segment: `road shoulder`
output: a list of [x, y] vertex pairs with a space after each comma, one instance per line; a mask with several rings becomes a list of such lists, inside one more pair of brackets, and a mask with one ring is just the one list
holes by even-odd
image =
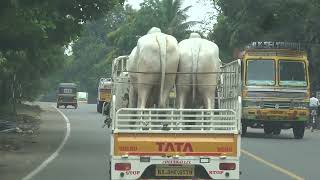
[[21, 179], [33, 170], [38, 166], [56, 150], [63, 139], [65, 134], [66, 129], [65, 122], [62, 116], [54, 109], [50, 103], [39, 103], [42, 110], [40, 114], [40, 128], [33, 136], [29, 136], [23, 140], [23, 144], [20, 148], [16, 150], [0, 151], [1, 156], [0, 161], [0, 169], [1, 179], [6, 180], [10, 180]]

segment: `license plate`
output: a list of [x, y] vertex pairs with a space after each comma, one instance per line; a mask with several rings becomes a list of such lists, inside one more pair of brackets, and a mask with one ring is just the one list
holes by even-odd
[[282, 115], [283, 113], [283, 111], [271, 111], [270, 114], [278, 115]]
[[190, 177], [194, 176], [194, 166], [157, 166], [156, 169], [156, 176], [176, 177], [180, 176], [183, 177]]

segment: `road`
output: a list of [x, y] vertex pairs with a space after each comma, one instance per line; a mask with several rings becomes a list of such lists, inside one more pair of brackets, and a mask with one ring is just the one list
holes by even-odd
[[96, 112], [96, 105], [80, 104], [78, 109], [73, 109], [70, 105], [70, 109], [59, 109], [69, 118], [71, 130], [69, 138], [58, 156], [45, 168], [31, 179], [38, 180], [107, 180], [107, 159], [108, 145], [109, 143], [107, 134], [108, 134], [107, 128], [102, 129], [103, 116]]
[[[244, 150], [241, 157], [241, 170], [242, 172], [241, 179], [252, 180], [258, 179], [263, 180], [268, 180], [272, 179], [276, 180], [297, 179], [320, 179], [320, 172], [318, 163], [320, 159], [319, 155], [320, 151], [320, 132], [311, 133], [307, 131], [304, 139], [300, 140], [293, 139], [292, 130], [283, 131], [280, 136], [266, 137], [263, 135], [262, 130], [258, 130], [248, 129], [248, 135], [242, 139], [242, 147]], [[96, 105], [81, 104], [77, 110], [71, 109], [60, 109], [67, 116], [70, 121], [70, 125], [71, 129], [70, 136], [58, 156], [36, 175], [31, 179], [38, 180], [55, 180], [59, 179], [78, 180], [98, 180], [107, 179], [107, 171], [108, 167], [107, 160], [107, 155], [109, 151], [108, 146], [109, 142], [108, 137], [109, 130], [101, 128], [103, 119], [101, 115], [96, 112]]]

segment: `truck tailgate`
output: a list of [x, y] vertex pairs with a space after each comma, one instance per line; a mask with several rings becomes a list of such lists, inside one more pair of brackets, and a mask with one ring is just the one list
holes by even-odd
[[148, 133], [150, 134], [142, 133], [115, 133], [114, 136], [114, 155], [118, 156], [125, 155], [150, 156], [170, 156], [174, 155], [187, 156], [218, 156], [223, 155], [236, 157], [238, 148], [238, 135], [236, 134], [187, 134], [181, 133], [177, 134], [171, 133], [166, 134]]

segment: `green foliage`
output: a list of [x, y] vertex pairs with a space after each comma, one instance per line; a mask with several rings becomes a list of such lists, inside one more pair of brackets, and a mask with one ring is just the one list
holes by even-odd
[[[43, 89], [43, 79], [63, 66], [65, 58], [63, 46], [67, 45], [70, 41], [78, 37], [83, 27], [83, 23], [97, 19], [103, 16], [120, 1], [116, 0], [76, 0], [1, 0], [0, 5], [0, 99], [0, 103], [4, 104], [9, 102], [14, 93], [16, 98], [20, 100], [33, 100]], [[16, 102], [12, 98], [11, 102]]]
[[126, 13], [125, 8], [119, 5], [112, 10], [103, 18], [97, 20], [84, 23], [84, 28], [79, 37], [72, 44], [73, 55], [69, 56], [63, 69], [48, 79], [51, 85], [49, 90], [50, 94], [54, 94], [55, 89], [60, 82], [73, 82], [77, 83], [80, 91], [85, 91], [89, 93], [89, 99], [91, 102], [96, 100], [98, 81], [100, 77], [108, 76], [111, 72], [111, 61], [114, 57], [112, 52], [114, 52], [116, 48], [114, 47], [113, 42], [108, 39], [107, 34], [115, 30], [126, 21]]
[[76, 1], [70, 0], [33, 0], [35, 1], [27, 0], [2, 0], [0, 3], [0, 20], [1, 24], [0, 33], [0, 48], [9, 48], [14, 49], [40, 47], [44, 45], [57, 44], [66, 44], [81, 31], [81, 23], [99, 18], [112, 8], [119, 1], [115, 0], [80, 0]]
[[187, 21], [188, 16], [186, 14], [190, 7], [181, 8], [182, 0], [146, 0], [141, 4], [141, 8], [138, 12], [132, 11], [128, 11], [126, 23], [119, 27], [116, 31], [109, 33], [109, 38], [112, 39], [115, 45], [119, 50], [119, 54], [129, 54], [130, 52], [136, 45], [138, 38], [146, 34], [149, 29], [153, 27], [159, 27], [163, 32], [174, 36], [179, 41], [183, 39], [187, 38], [190, 33], [189, 28], [199, 22]]
[[78, 39], [74, 41], [72, 48], [73, 50], [73, 55], [70, 59], [70, 65], [66, 66], [64, 71], [61, 72], [50, 80], [55, 85], [60, 82], [55, 79], [60, 79], [66, 82], [74, 82], [78, 83], [80, 91], [87, 91], [89, 94], [89, 101], [94, 101], [96, 97], [99, 78], [111, 76], [111, 64], [113, 59], [120, 55], [128, 55], [136, 45], [138, 38], [147, 33], [150, 28], [154, 26], [161, 28], [163, 32], [174, 35], [177, 38], [181, 39], [187, 37], [189, 34], [188, 28], [196, 22], [186, 22], [187, 17], [186, 12], [190, 7], [182, 9], [181, 6], [182, 0], [165, 0], [161, 1], [157, 0], [145, 0], [141, 5], [141, 9], [137, 11], [130, 6], [117, 6], [103, 18], [94, 21], [90, 21], [84, 24], [84, 30]]
[[320, 23], [318, 20], [320, 17], [320, 2], [316, 0], [270, 0], [266, 1], [262, 0], [212, 0], [220, 12], [217, 22], [218, 21], [209, 37], [214, 40], [219, 46], [223, 56], [229, 55], [229, 59], [232, 55], [234, 50], [238, 48], [242, 48], [251, 41], [278, 41], [301, 42], [307, 49], [307, 50], [311, 64], [312, 79], [313, 83], [318, 82], [317, 76], [315, 72], [319, 71], [316, 64], [319, 64], [316, 55], [319, 55], [318, 51], [320, 39], [320, 31], [319, 33]]

